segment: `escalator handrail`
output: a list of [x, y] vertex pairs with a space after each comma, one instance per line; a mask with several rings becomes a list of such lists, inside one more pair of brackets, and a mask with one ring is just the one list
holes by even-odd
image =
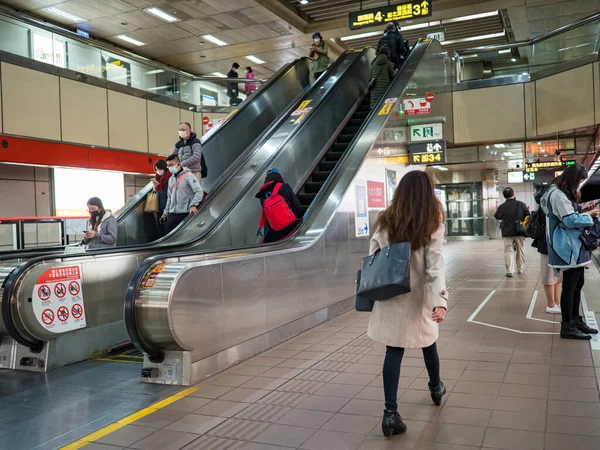
[[[33, 266], [48, 259], [47, 255], [29, 259], [17, 266], [6, 278], [4, 282], [4, 289], [1, 302], [2, 319], [10, 336], [20, 344], [37, 350], [43, 346], [43, 342], [38, 340], [30, 340], [19, 332], [14, 323], [10, 301], [19, 279]], [[127, 250], [136, 251], [144, 251], [153, 246], [148, 244], [134, 247], [123, 247], [85, 252], [85, 254], [65, 254], [55, 255], [62, 260], [81, 257], [122, 253]], [[342, 56], [357, 53], [356, 59], [349, 64], [340, 75], [340, 79], [348, 72], [367, 50], [366, 48], [360, 52], [345, 51], [328, 70], [329, 72], [342, 63]], [[286, 145], [289, 140], [296, 136], [308, 121], [304, 121], [289, 134], [279, 148], [265, 163], [263, 167], [268, 165]], [[240, 199], [244, 192], [240, 192], [231, 203], [229, 208], [224, 211], [221, 218], [226, 217]], [[186, 243], [174, 244], [173, 247], [182, 247], [202, 239], [209, 232], [214, 228], [210, 227], [202, 235]], [[323, 76], [320, 83], [314, 83], [306, 94], [305, 97], [317, 90], [328, 80]], [[321, 98], [315, 110], [320, 107], [333, 91], [335, 87], [331, 87]], [[249, 183], [255, 183], [261, 172], [257, 172]], [[297, 108], [297, 104], [288, 109], [289, 113]], [[284, 115], [280, 120], [288, 119]], [[270, 128], [274, 133], [274, 128]]]
[[[132, 277], [128, 286], [124, 307], [124, 319], [129, 336], [136, 348], [147, 355], [154, 362], [160, 362], [164, 357], [162, 350], [155, 349], [144, 340], [137, 327], [137, 322], [135, 302], [143, 281], [148, 272], [160, 261], [171, 259], [198, 255], [198, 251], [192, 250], [170, 254], [157, 255], [149, 258], [142, 262]], [[403, 77], [403, 68], [414, 59], [420, 60], [430, 46], [431, 42], [420, 45], [422, 40], [418, 40], [404, 64], [379, 101], [376, 108], [371, 111], [349, 145], [344, 155], [331, 173], [304, 215], [305, 219], [309, 217], [314, 210], [315, 205], [322, 199], [326, 191], [340, 173], [358, 139], [368, 126], [373, 117], [377, 115], [380, 108], [391, 90], [395, 87], [396, 81]], [[241, 252], [254, 250], [255, 254], [274, 250], [283, 249], [296, 239], [301, 232], [302, 225], [284, 240], [272, 243], [231, 248], [226, 250], [222, 249], [210, 251], [203, 251], [202, 255], [227, 251]], [[400, 94], [405, 90], [411, 77], [407, 77], [400, 90]], [[304, 220], [303, 225], [308, 221]]]

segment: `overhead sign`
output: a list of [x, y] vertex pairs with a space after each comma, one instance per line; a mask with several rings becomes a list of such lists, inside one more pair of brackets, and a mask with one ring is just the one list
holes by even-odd
[[62, 333], [86, 327], [86, 322], [84, 304], [81, 288], [82, 279], [80, 265], [53, 268], [46, 271], [39, 276], [33, 289], [32, 302], [33, 311], [39, 324], [52, 333]]
[[414, 115], [427, 114], [431, 113], [431, 103], [425, 98], [417, 98], [411, 99], [403, 100], [404, 112], [405, 115]]
[[414, 0], [416, 1], [405, 2], [395, 5], [385, 6], [349, 13], [349, 28], [352, 30], [357, 30], [369, 27], [382, 25], [391, 22], [409, 20], [432, 16], [432, 0]]
[[569, 160], [567, 161], [542, 161], [531, 163], [525, 163], [525, 172], [529, 173], [547, 170], [563, 170], [567, 167], [576, 164], [576, 160]]
[[85, 38], [90, 38], [90, 36], [89, 32], [83, 30], [79, 28], [78, 27], [76, 31], [77, 33], [77, 34]]
[[519, 183], [523, 183], [524, 179], [524, 172], [522, 171], [515, 171], [513, 172], [508, 172], [508, 183], [510, 184]]
[[523, 175], [523, 180], [526, 181], [533, 181], [537, 178], [536, 177], [535, 173], [527, 173]]
[[443, 125], [440, 123], [435, 123], [433, 124], [415, 125], [410, 127], [410, 136], [411, 142], [418, 142], [435, 140], [439, 140], [443, 139]]
[[387, 115], [390, 113], [393, 106], [396, 102], [398, 98], [390, 98], [385, 100], [384, 105], [380, 111], [379, 111], [378, 115]]
[[445, 39], [445, 33], [443, 30], [439, 30], [439, 31], [430, 32], [426, 34], [427, 39], [431, 39], [431, 40], [435, 39], [441, 42], [443, 42]]
[[446, 141], [441, 140], [431, 142], [411, 144], [409, 148], [409, 165], [436, 164], [442, 164], [446, 162]]

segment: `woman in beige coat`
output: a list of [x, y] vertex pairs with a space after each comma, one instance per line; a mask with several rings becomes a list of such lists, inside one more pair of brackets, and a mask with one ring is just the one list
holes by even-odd
[[406, 426], [397, 411], [397, 395], [401, 364], [405, 348], [422, 348], [429, 379], [429, 388], [433, 402], [439, 406], [446, 389], [440, 378], [440, 366], [436, 343], [438, 336], [438, 324], [445, 319], [448, 295], [445, 283], [443, 252], [444, 230], [443, 207], [435, 195], [433, 181], [424, 171], [412, 171], [405, 175], [396, 189], [392, 203], [378, 218], [370, 247], [370, 255], [392, 244], [403, 242], [411, 242], [410, 274], [411, 278], [411, 293], [375, 303], [369, 322], [368, 337], [387, 346], [383, 369], [383, 379], [385, 398], [385, 409], [382, 424], [382, 431], [386, 437], [406, 432]]

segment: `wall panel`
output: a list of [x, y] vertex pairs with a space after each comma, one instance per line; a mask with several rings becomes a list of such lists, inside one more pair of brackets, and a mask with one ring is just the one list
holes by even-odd
[[2, 113], [4, 126], [3, 133], [56, 140], [61, 141], [59, 95], [59, 82], [58, 77], [33, 70], [20, 67], [2, 62], [1, 66], [2, 76]]
[[107, 99], [107, 89], [68, 79], [60, 78], [62, 141], [107, 147], [109, 145], [108, 132]]
[[454, 92], [454, 117], [455, 143], [464, 143], [501, 140], [519, 139], [525, 137], [525, 120], [523, 84], [503, 86]]
[[526, 136], [528, 138], [533, 138], [537, 136], [537, 121], [536, 104], [535, 87], [535, 83], [524, 83], [525, 107], [525, 114]]
[[187, 110], [183, 109], [180, 109], [180, 122], [189, 122], [192, 126], [193, 131], [195, 131], [194, 124], [194, 112], [192, 111]]
[[594, 124], [594, 104], [592, 64], [584, 66], [544, 78], [536, 81], [537, 127], [538, 136], [588, 126]]
[[109, 147], [147, 153], [148, 151], [148, 139], [147, 104], [146, 100], [128, 95], [108, 90]]
[[177, 140], [177, 129], [180, 122], [180, 114], [178, 108], [173, 107], [154, 102], [147, 101], [148, 113], [148, 124], [149, 146], [149, 152], [153, 154], [166, 155], [171, 153]]

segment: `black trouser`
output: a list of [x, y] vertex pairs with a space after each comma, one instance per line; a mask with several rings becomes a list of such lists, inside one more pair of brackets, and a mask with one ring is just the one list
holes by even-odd
[[[401, 364], [404, 353], [404, 348], [394, 347], [387, 346], [385, 358], [383, 366], [383, 378], [385, 401], [385, 408], [389, 411], [397, 411], [397, 394], [398, 390]], [[422, 349], [426, 367], [429, 375], [429, 386], [432, 387], [438, 386], [440, 381], [440, 366], [436, 343], [432, 345]]]
[[166, 221], [165, 228], [165, 235], [169, 234], [172, 231], [189, 215], [186, 213], [181, 213], [179, 214], [169, 214]]
[[581, 291], [584, 285], [584, 276], [585, 270], [583, 266], [578, 268], [568, 269], [563, 271], [563, 281], [561, 297], [560, 301], [562, 314], [562, 321], [566, 323], [572, 322], [573, 318], [580, 315]]
[[314, 78], [316, 82], [317, 80], [324, 72], [325, 71], [323, 71], [319, 72], [315, 72], [314, 74]]

